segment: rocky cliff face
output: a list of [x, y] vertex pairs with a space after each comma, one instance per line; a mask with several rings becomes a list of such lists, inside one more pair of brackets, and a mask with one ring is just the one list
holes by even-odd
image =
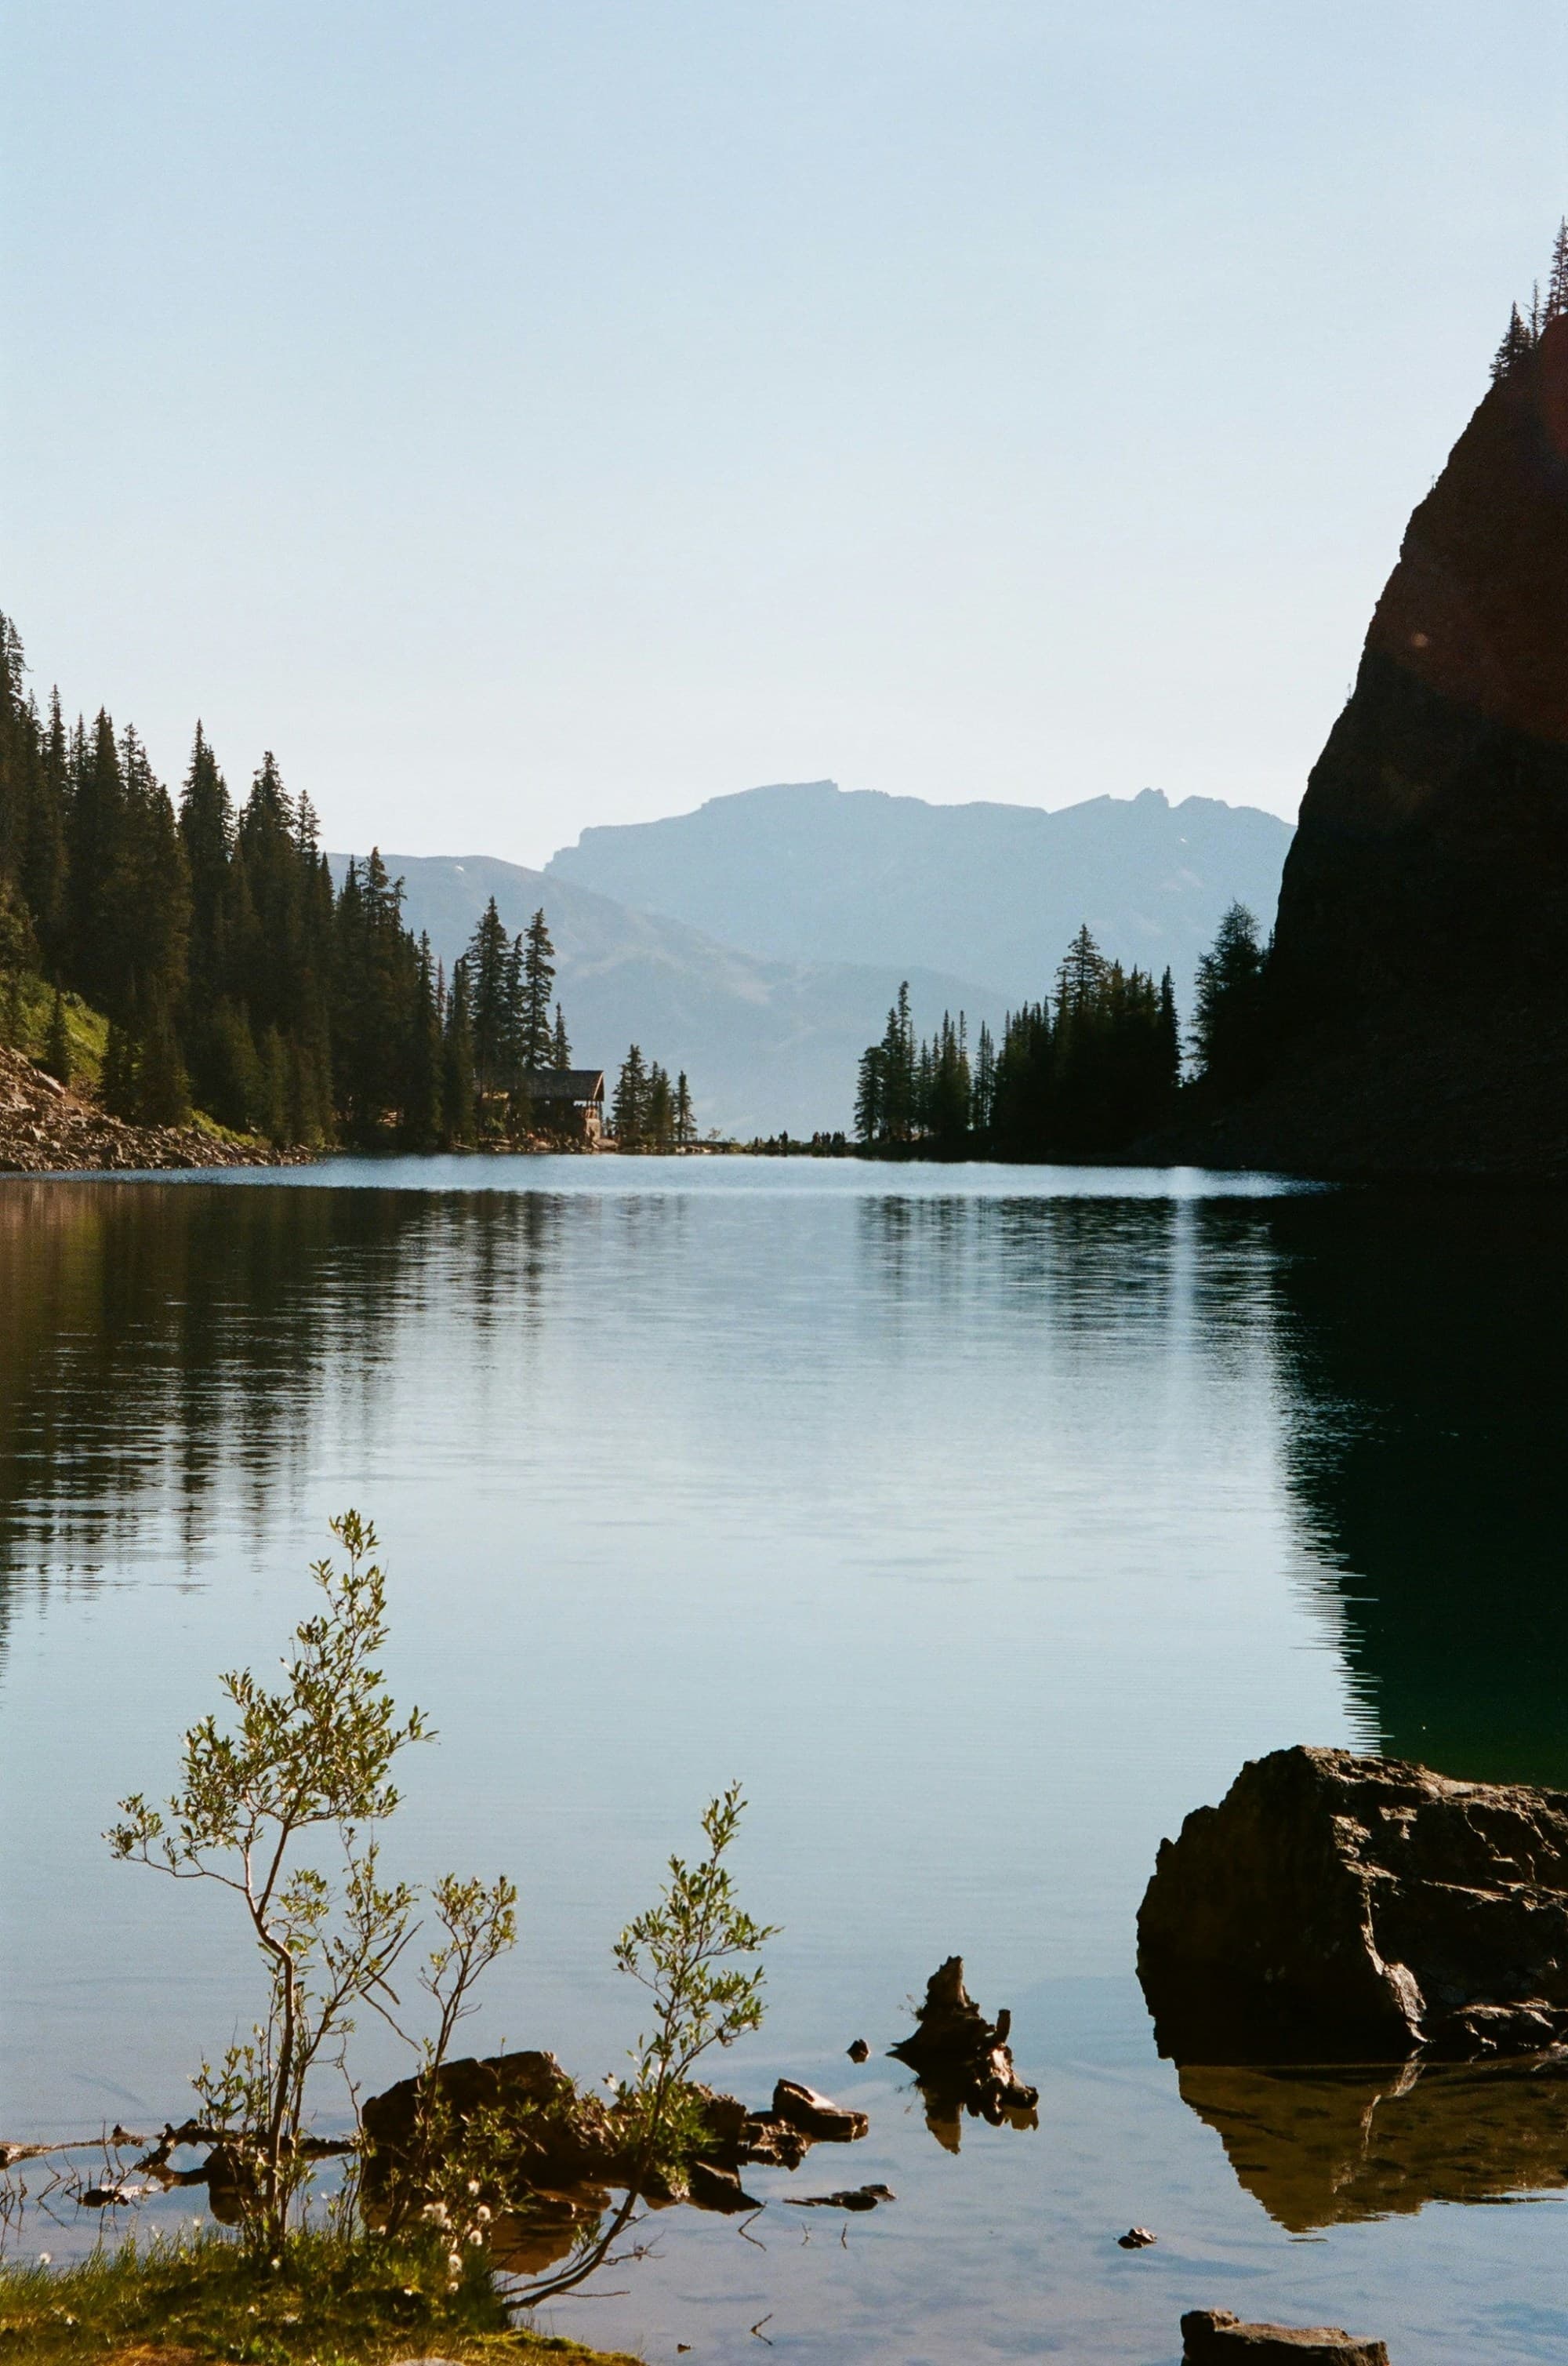
[[1281, 885], [1274, 971], [1292, 1042], [1280, 1075], [1249, 1112], [1223, 1121], [1215, 1132], [1234, 1154], [1337, 1170], [1568, 1173], [1568, 317], [1560, 317], [1483, 400], [1431, 492], [1417, 510], [1371, 625], [1353, 693], [1312, 773]]

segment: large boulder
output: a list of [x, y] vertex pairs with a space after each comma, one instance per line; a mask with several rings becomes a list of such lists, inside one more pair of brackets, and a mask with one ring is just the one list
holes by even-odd
[[1175, 1842], [1163, 1842], [1138, 1914], [1138, 1970], [1162, 2052], [1186, 2062], [1394, 2060], [1425, 2049], [1439, 2058], [1472, 2058], [1542, 2050], [1568, 2033], [1568, 1793], [1456, 1781], [1417, 1765], [1298, 1746], [1246, 1764], [1219, 1807], [1193, 1810]]

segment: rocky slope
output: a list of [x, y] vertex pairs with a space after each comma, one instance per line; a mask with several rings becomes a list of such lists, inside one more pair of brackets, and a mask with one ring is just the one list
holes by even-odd
[[24, 1055], [0, 1044], [0, 1173], [42, 1174], [50, 1172], [207, 1168], [288, 1163], [287, 1154], [277, 1154], [263, 1145], [218, 1138], [195, 1126], [162, 1128], [132, 1125], [108, 1115], [88, 1099], [61, 1085]]
[[1372, 616], [1354, 691], [1311, 776], [1280, 890], [1274, 974], [1292, 1041], [1279, 1074], [1252, 1109], [1230, 1113], [1214, 1128], [1206, 1155], [1348, 1172], [1454, 1172], [1503, 1177], [1568, 1175], [1568, 316], [1488, 392], [1407, 529], [1399, 560]]

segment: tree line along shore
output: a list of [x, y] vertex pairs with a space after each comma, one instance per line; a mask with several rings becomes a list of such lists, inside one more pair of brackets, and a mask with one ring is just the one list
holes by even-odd
[[[135, 727], [118, 728], [106, 710], [68, 723], [58, 689], [42, 706], [29, 689], [19, 632], [0, 614], [0, 1044], [35, 1070], [30, 1079], [10, 1060], [0, 1101], [0, 1166], [239, 1164], [343, 1148], [407, 1150], [596, 1146], [599, 1129], [584, 1122], [598, 1071], [577, 1097], [554, 1088], [573, 1065], [566, 1018], [554, 995], [555, 955], [543, 909], [521, 933], [509, 937], [492, 899], [450, 973], [404, 921], [402, 891], [375, 848], [335, 884], [309, 797], [291, 795], [269, 750], [242, 799], [235, 798], [199, 722], [177, 798], [159, 780]], [[633, 1045], [621, 1067], [611, 1113], [617, 1147], [657, 1151], [687, 1148], [697, 1139], [689, 1085]]]

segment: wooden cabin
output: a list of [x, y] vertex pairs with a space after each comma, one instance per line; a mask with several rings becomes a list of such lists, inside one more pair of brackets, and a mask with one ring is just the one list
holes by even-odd
[[602, 1139], [606, 1078], [602, 1070], [573, 1069], [526, 1071], [521, 1081], [535, 1124], [544, 1131], [562, 1134], [594, 1146]]

